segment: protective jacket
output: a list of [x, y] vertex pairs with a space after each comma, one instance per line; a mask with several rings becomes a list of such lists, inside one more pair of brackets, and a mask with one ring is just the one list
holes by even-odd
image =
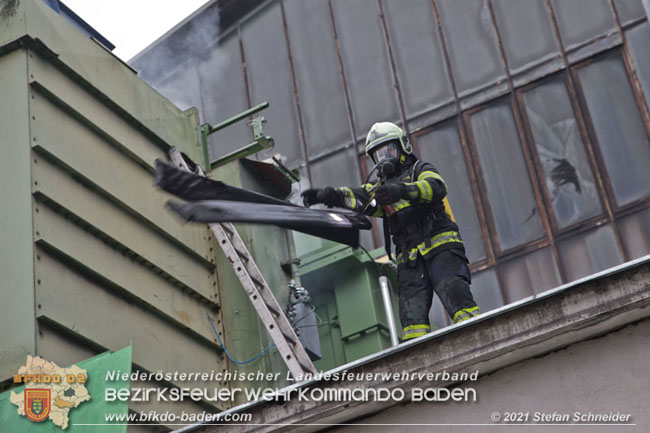
[[446, 199], [447, 189], [445, 182], [432, 164], [418, 160], [410, 155], [396, 173], [388, 179], [379, 182], [403, 184], [403, 197], [389, 205], [380, 206], [373, 203], [365, 207], [372, 198], [372, 193], [378, 185], [374, 183], [365, 184], [358, 188], [341, 187], [337, 189], [343, 194], [345, 207], [360, 212], [364, 209], [366, 214], [374, 216], [388, 218], [388, 223], [396, 251], [398, 267], [413, 267], [419, 254], [426, 260], [446, 249], [454, 248], [456, 252], [464, 257], [464, 246]]

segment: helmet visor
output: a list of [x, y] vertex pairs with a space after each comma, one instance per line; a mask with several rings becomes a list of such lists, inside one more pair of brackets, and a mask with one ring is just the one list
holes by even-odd
[[390, 159], [396, 159], [399, 155], [399, 143], [395, 140], [393, 140], [382, 144], [376, 148], [372, 150], [371, 155], [374, 161], [376, 165], [384, 161]]

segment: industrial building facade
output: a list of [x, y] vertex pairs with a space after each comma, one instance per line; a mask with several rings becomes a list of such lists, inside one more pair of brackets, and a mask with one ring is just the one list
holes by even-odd
[[[318, 369], [457, 371], [479, 369], [482, 395], [506, 395], [510, 365], [526, 380], [532, 371], [549, 376], [554, 370], [540, 361], [522, 373], [521, 362], [579, 345], [580, 353], [557, 364], [573, 371], [590, 359], [592, 368], [615, 365], [616, 375], [569, 383], [591, 397], [594, 388], [618, 379], [625, 385], [611, 394], [626, 409], [643, 390], [648, 375], [642, 365], [646, 350], [650, 271], [648, 257], [577, 283], [570, 281], [650, 253], [650, 147], [649, 143], [650, 29], [641, 0], [233, 0], [211, 1], [127, 65], [116, 58], [102, 41], [81, 33], [56, 12], [54, 0], [0, 0], [0, 134], [5, 144], [0, 162], [3, 227], [0, 231], [0, 386], [5, 392], [28, 354], [67, 366], [108, 350], [132, 346], [132, 370], [145, 372], [280, 373], [281, 380], [221, 380], [210, 385], [217, 389], [280, 387], [290, 384], [283, 361], [271, 341], [229, 262], [205, 225], [184, 225], [164, 209], [168, 195], [154, 188], [154, 159], [164, 159], [172, 145], [206, 165], [198, 124], [217, 122], [268, 99], [265, 129], [288, 166], [302, 171], [301, 188], [360, 184], [369, 171], [362, 144], [372, 122], [391, 120], [407, 128], [419, 156], [435, 164], [449, 184], [451, 202], [472, 262], [473, 291], [486, 314], [457, 326], [449, 326], [440, 304], [434, 305], [433, 320], [444, 328], [390, 350], [376, 284], [375, 251], [367, 255], [341, 245], [314, 248], [314, 238], [292, 236], [278, 227], [237, 224], [237, 228], [283, 309], [288, 301], [288, 284], [299, 257], [302, 283], [317, 298], [323, 356]], [[248, 404], [258, 422], [344, 422], [389, 408], [372, 405], [276, 405], [259, 401]], [[268, 182], [275, 167], [260, 160], [231, 163], [207, 173], [232, 185], [284, 197], [290, 180]], [[235, 401], [129, 402], [129, 413], [164, 410], [215, 413], [245, 402]], [[209, 151], [212, 161], [251, 142], [250, 128], [242, 122], [210, 136]], [[148, 388], [205, 386], [205, 382], [157, 380], [133, 381], [130, 386]], [[155, 426], [128, 426], [128, 431], [168, 431], [179, 427], [162, 421]], [[362, 238], [367, 247], [381, 247], [378, 230]], [[398, 421], [404, 424], [419, 405], [411, 405]], [[528, 390], [536, 381], [519, 380], [516, 389]], [[643, 404], [633, 408], [638, 419], [648, 411], [644, 399]], [[395, 407], [376, 416], [380, 422], [395, 414]], [[534, 298], [525, 298], [562, 284], [570, 283]], [[485, 406], [471, 421], [484, 422]], [[139, 77], [135, 71], [167, 96], [163, 97]], [[629, 342], [635, 350], [617, 350]]]
[[[238, 11], [231, 2], [212, 2], [133, 59], [132, 63], [141, 76], [181, 106], [197, 106], [206, 122], [220, 120], [266, 99], [270, 102], [267, 128], [288, 165], [299, 169], [312, 187], [358, 185], [370, 170], [363, 149], [364, 136], [375, 121], [395, 121], [408, 131], [419, 157], [436, 165], [449, 186], [449, 199], [465, 241], [473, 272], [473, 290], [482, 309], [488, 310], [650, 253], [650, 119], [648, 108], [650, 97], [650, 29], [641, 0], [413, 0], [406, 2], [395, 0], [286, 0], [243, 3]], [[211, 138], [210, 153], [215, 159], [251, 140], [247, 127], [241, 124]], [[432, 317], [440, 327], [449, 323], [438, 301]], [[381, 247], [380, 229], [364, 238], [365, 246]]]

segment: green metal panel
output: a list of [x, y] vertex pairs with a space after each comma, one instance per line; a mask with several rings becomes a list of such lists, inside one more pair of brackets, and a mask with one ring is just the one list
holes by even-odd
[[[39, 158], [33, 169], [33, 179], [34, 191], [39, 201], [47, 201], [49, 206], [61, 207], [60, 212], [69, 213], [83, 221], [84, 226], [90, 226], [97, 235], [128, 253], [137, 257], [149, 266], [156, 266], [159, 273], [165, 273], [168, 277], [172, 277], [188, 289], [204, 297], [205, 301], [216, 303], [216, 276], [203, 261], [199, 262], [185, 250], [161, 237], [148, 225], [118, 207], [114, 203], [95, 193], [43, 158]], [[208, 234], [206, 227], [206, 239]]]
[[[238, 361], [245, 361], [258, 354], [272, 342], [227, 259], [219, 247], [217, 247], [217, 262], [221, 304], [228, 307], [222, 309], [225, 332], [225, 342], [227, 350]], [[287, 306], [289, 292], [288, 287], [289, 275], [284, 272], [279, 263], [288, 258], [287, 236], [283, 229], [266, 225], [237, 224], [235, 225], [279, 303], [283, 308]], [[229, 369], [247, 372], [267, 371], [280, 373], [280, 381], [276, 382], [257, 381], [253, 383], [232, 382], [231, 387], [280, 387], [286, 384], [286, 366], [276, 350], [272, 348], [263, 356], [252, 363], [244, 365], [237, 365], [229, 362]], [[249, 172], [244, 169], [238, 161], [213, 170], [209, 176], [235, 186], [240, 186], [259, 191], [264, 191], [264, 186]], [[245, 402], [240, 395], [237, 403]]]
[[[129, 67], [67, 23], [40, 0], [0, 1], [0, 131], [8, 144], [0, 161], [2, 199], [10, 205], [5, 216], [6, 229], [0, 229], [1, 324], [0, 380], [6, 379], [23, 363], [28, 353], [56, 359], [78, 358], [104, 348], [117, 349], [133, 342], [134, 364], [145, 370], [204, 372], [223, 370], [227, 364], [206, 315], [214, 318], [218, 329], [222, 329], [212, 236], [205, 226], [180, 224], [163, 206], [169, 195], [157, 191], [153, 185], [153, 159], [164, 157], [172, 144], [199, 162], [204, 154], [196, 134], [197, 110], [181, 111], [137, 77]], [[187, 403], [188, 412], [200, 410], [202, 404]], [[172, 385], [193, 386], [203, 384], [184, 382]], [[213, 385], [228, 387], [224, 382]]]
[[63, 365], [72, 365], [96, 355], [103, 351], [97, 347], [92, 348], [85, 344], [71, 339], [66, 335], [43, 323], [37, 323], [38, 329], [36, 340], [36, 355], [62, 366]]
[[3, 204], [0, 231], [0, 320], [0, 378], [5, 378], [11, 375], [24, 363], [27, 354], [34, 354], [35, 344], [33, 254], [31, 217], [29, 128], [28, 121], [26, 74], [26, 50], [17, 50], [0, 57], [0, 132], [2, 139], [0, 162], [0, 198]]
[[378, 277], [374, 269], [359, 265], [359, 270], [347, 272], [334, 280], [336, 287], [336, 302], [343, 339], [354, 339], [362, 332], [383, 323], [383, 307], [380, 302], [381, 298], [377, 296]]
[[139, 78], [133, 69], [121, 61], [110, 52], [80, 32], [71, 24], [40, 0], [21, 0], [6, 2], [12, 4], [11, 13], [0, 17], [9, 24], [0, 26], [0, 46], [29, 35], [28, 43], [51, 55], [50, 61], [74, 75], [74, 80], [90, 90], [99, 99], [113, 107], [117, 107], [126, 121], [142, 129], [146, 136], [163, 147], [173, 145], [182, 149], [196, 161], [201, 161], [202, 153], [195, 131], [196, 121], [190, 113], [185, 113]]
[[[355, 250], [344, 245], [333, 244], [325, 248], [314, 251], [301, 258], [300, 268], [303, 284], [311, 294], [317, 310], [327, 315], [326, 324], [318, 327], [324, 356], [316, 365], [320, 368], [331, 368], [377, 352], [390, 346], [390, 341], [376, 267], [362, 250]], [[383, 272], [392, 280], [395, 288], [396, 273], [385, 268]], [[371, 256], [375, 258], [384, 254], [382, 248], [372, 252]], [[393, 315], [397, 324], [396, 313], [396, 297], [393, 293]]]
[[[172, 282], [165, 279], [131, 258], [112, 248], [80, 226], [44, 205], [35, 202], [34, 227], [36, 244], [50, 251], [84, 272], [106, 282], [110, 287], [119, 292], [126, 292], [129, 296], [137, 299], [184, 327], [211, 342], [214, 341], [213, 332], [206, 316], [213, 313], [213, 309], [206, 305], [198, 302], [188, 293], [181, 290]], [[49, 279], [57, 281], [57, 275], [42, 272], [38, 260], [34, 269], [37, 282]]]
[[177, 238], [189, 249], [198, 248], [202, 257], [207, 260], [210, 256], [208, 243], [204, 241], [205, 235], [205, 226], [184, 226], [164, 212], [164, 201], [171, 196], [154, 189], [152, 175], [130, 157], [59, 109], [46, 98], [32, 90], [30, 100], [32, 143], [37, 151], [42, 154], [52, 155], [58, 161], [83, 177], [83, 181], [115, 201], [119, 205], [133, 211], [148, 223], [161, 229], [172, 238]]
[[321, 347], [322, 358], [314, 363], [318, 370], [327, 371], [346, 363], [345, 353], [342, 346], [341, 341], [342, 336], [338, 319], [338, 313], [333, 291], [325, 291], [312, 296], [312, 300], [313, 304], [316, 308], [315, 312], [320, 319], [318, 328]]
[[[72, 365], [101, 353], [103, 349], [93, 350], [52, 328], [44, 323], [38, 323], [37, 348], [37, 355], [43, 358], [62, 366]], [[151, 402], [129, 402], [129, 410], [138, 412], [142, 411], [147, 412], [155, 410], [162, 412], [169, 410], [170, 412], [179, 413], [183, 411], [190, 413], [202, 412], [204, 408], [190, 401], [166, 402], [149, 401]], [[130, 382], [132, 387], [153, 388], [160, 388], [167, 387], [167, 384], [156, 382], [139, 380]], [[140, 370], [138, 366], [133, 365], [132, 371]], [[177, 427], [168, 426], [171, 431]]]
[[80, 116], [79, 121], [95, 129], [100, 134], [105, 134], [113, 140], [113, 144], [129, 155], [141, 165], [150, 167], [153, 171], [154, 160], [165, 156], [165, 150], [145, 136], [142, 131], [137, 129], [117, 113], [92, 95], [70, 76], [65, 74], [59, 69], [37, 55], [31, 55], [28, 64], [30, 86], [37, 89], [39, 93], [47, 94], [51, 99], [60, 98], [68, 110]]
[[298, 257], [305, 257], [310, 254], [316, 251], [321, 251], [333, 246], [340, 245], [333, 242], [320, 238], [297, 232], [293, 232], [294, 243], [296, 249], [296, 253]]
[[[218, 350], [210, 346], [202, 339], [192, 338], [187, 332], [150, 311], [127, 301], [98, 283], [87, 278], [50, 255], [45, 250], [37, 249], [39, 273], [51, 276], [37, 284], [36, 293], [37, 313], [38, 321], [70, 335], [74, 339], [87, 339], [93, 341], [99, 347], [115, 350], [133, 342], [133, 362], [151, 371], [172, 372], [176, 371], [199, 372], [221, 371], [224, 365]], [[171, 382], [177, 386], [187, 386], [200, 385], [189, 381], [178, 383]]]

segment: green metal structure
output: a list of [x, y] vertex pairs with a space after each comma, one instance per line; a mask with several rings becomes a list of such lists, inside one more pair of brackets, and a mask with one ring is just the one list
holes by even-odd
[[[10, 388], [12, 376], [31, 354], [63, 365], [71, 365], [105, 351], [133, 345], [133, 370], [173, 372], [280, 372], [280, 380], [248, 382], [220, 381], [217, 387], [280, 387], [287, 384], [285, 364], [273, 349], [252, 363], [240, 365], [229, 361], [212, 328], [210, 317], [233, 360], [244, 361], [263, 351], [271, 342], [230, 265], [205, 225], [182, 224], [163, 207], [169, 196], [153, 187], [154, 159], [165, 158], [173, 145], [206, 168], [210, 177], [285, 200], [297, 176], [280, 164], [240, 158], [271, 148], [274, 141], [262, 133], [263, 117], [252, 119], [254, 143], [213, 162], [207, 152], [207, 135], [268, 107], [263, 103], [214, 126], [200, 124], [196, 109], [182, 111], [139, 78], [135, 72], [100, 45], [80, 33], [40, 0], [0, 1], [0, 134], [3, 143], [0, 161], [0, 197], [3, 205], [0, 241], [0, 389]], [[380, 350], [388, 345], [375, 265], [362, 252], [325, 242], [307, 252], [302, 241], [295, 248], [289, 231], [275, 227], [239, 224], [237, 228], [282, 307], [288, 303], [290, 279], [299, 279], [312, 295], [323, 324], [319, 329], [324, 357], [316, 366], [324, 370]], [[238, 401], [179, 402], [165, 408], [186, 412], [218, 411], [244, 401], [241, 393]], [[140, 387], [199, 386], [201, 382], [138, 382]], [[129, 404], [129, 411], [147, 411], [164, 407], [151, 401]], [[299, 270], [295, 249], [303, 260]], [[131, 427], [129, 431], [142, 431], [144, 427]]]
[[[115, 350], [133, 344], [133, 369], [148, 371], [220, 371], [229, 368], [206, 315], [217, 318], [217, 330], [223, 334], [220, 292], [214, 244], [207, 227], [181, 224], [163, 209], [169, 196], [153, 188], [154, 159], [165, 158], [171, 145], [181, 149], [194, 160], [200, 161], [203, 150], [197, 135], [197, 110], [182, 111], [139, 78], [135, 72], [103, 47], [81, 33], [39, 0], [0, 1], [0, 135], [2, 139], [0, 162], [0, 196], [3, 219], [0, 234], [0, 388], [11, 386], [11, 379], [29, 355], [37, 355], [61, 365], [70, 365], [108, 350]], [[185, 402], [174, 405], [173, 410], [195, 412], [224, 410], [231, 402]], [[190, 382], [142, 382], [139, 387], [192, 386]], [[154, 402], [130, 403], [132, 412], [162, 408]]]
[[[295, 234], [296, 241], [301, 260], [300, 271], [303, 284], [309, 291], [319, 319], [319, 334], [322, 352], [322, 359], [314, 363], [319, 370], [327, 370], [388, 348], [391, 344], [378, 278], [380, 274], [387, 275], [392, 281], [392, 287], [396, 287], [396, 273], [393, 267], [374, 263], [374, 260], [384, 255], [383, 248], [369, 253], [373, 260], [361, 249], [357, 249], [299, 234]], [[398, 324], [396, 292], [392, 292], [393, 318]]]
[[224, 128], [232, 125], [264, 109], [269, 107], [269, 103], [265, 102], [258, 105], [233, 116], [226, 120], [221, 122], [214, 126], [206, 123], [198, 127], [201, 141], [201, 145], [206, 163], [204, 169], [209, 170], [238, 160], [255, 154], [260, 151], [267, 150], [273, 147], [273, 139], [264, 135], [262, 128], [265, 121], [263, 117], [257, 117], [252, 119], [251, 124], [253, 130], [254, 142], [242, 148], [232, 152], [214, 161], [211, 161], [208, 148], [208, 136]]

